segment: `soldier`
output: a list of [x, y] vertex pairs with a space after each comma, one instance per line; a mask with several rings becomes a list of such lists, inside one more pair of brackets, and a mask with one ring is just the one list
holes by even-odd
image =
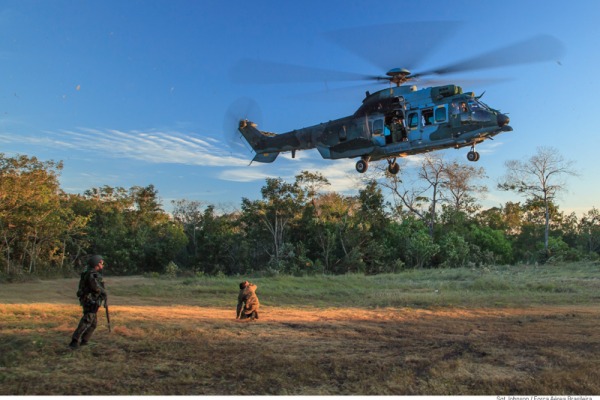
[[392, 134], [395, 142], [398, 141], [407, 141], [407, 133], [406, 129], [404, 125], [404, 114], [402, 110], [397, 110], [392, 118], [391, 127]]
[[236, 318], [239, 319], [245, 319], [249, 318], [251, 320], [258, 319], [258, 311], [260, 304], [257, 295], [256, 296], [257, 285], [251, 283], [247, 281], [245, 281], [239, 284], [240, 289], [238, 297], [237, 311]]
[[103, 300], [106, 302], [107, 296], [101, 272], [104, 266], [104, 261], [101, 255], [93, 255], [88, 261], [88, 267], [81, 275], [77, 295], [83, 308], [83, 315], [77, 328], [72, 335], [72, 340], [69, 345], [73, 350], [80, 346], [87, 345], [97, 325], [97, 312]]

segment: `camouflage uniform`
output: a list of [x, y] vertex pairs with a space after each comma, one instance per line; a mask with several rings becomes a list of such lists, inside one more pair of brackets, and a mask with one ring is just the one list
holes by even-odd
[[[237, 311], [236, 318], [243, 319], [258, 319], [258, 311], [260, 304], [257, 295], [256, 296], [257, 285], [247, 282], [243, 282], [240, 286], [240, 291], [238, 297]], [[241, 286], [245, 284], [244, 288]]]
[[71, 347], [76, 348], [81, 338], [81, 345], [87, 344], [97, 326], [97, 312], [102, 303], [107, 297], [102, 276], [100, 272], [95, 270], [94, 266], [91, 267], [92, 261], [85, 272], [82, 273], [77, 294], [83, 309], [83, 315], [77, 327], [72, 336]]

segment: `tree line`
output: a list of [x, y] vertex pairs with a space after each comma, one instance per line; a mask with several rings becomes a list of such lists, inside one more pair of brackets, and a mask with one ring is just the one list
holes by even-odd
[[63, 163], [21, 155], [10, 157], [0, 154], [0, 274], [8, 279], [20, 276], [68, 276], [82, 269], [89, 254], [102, 254], [107, 261], [109, 273], [119, 275], [150, 273], [230, 275], [258, 272], [273, 274], [339, 274], [354, 272], [372, 274], [398, 271], [409, 268], [430, 268], [477, 267], [493, 264], [529, 263], [565, 260], [598, 259], [600, 252], [600, 214], [596, 207], [579, 217], [561, 212], [556, 202], [556, 195], [565, 188], [564, 177], [575, 174], [571, 163], [564, 161], [555, 149], [542, 148], [527, 161], [507, 161], [507, 174], [497, 187], [523, 195], [523, 200], [483, 210], [479, 203], [485, 191], [485, 170], [434, 155], [423, 157], [414, 179], [389, 174], [384, 167], [369, 174], [357, 195], [349, 196], [327, 190], [331, 183], [318, 172], [302, 171], [291, 183], [279, 178], [267, 178], [257, 201], [242, 197], [239, 209], [227, 212], [212, 204], [184, 199], [172, 201], [172, 212], [166, 212], [154, 186], [124, 188], [106, 186], [90, 189], [81, 194], [68, 194], [60, 188], [59, 178]]

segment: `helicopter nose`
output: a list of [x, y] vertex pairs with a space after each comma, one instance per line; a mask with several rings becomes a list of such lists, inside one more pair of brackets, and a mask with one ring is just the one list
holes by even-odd
[[498, 114], [497, 117], [497, 122], [499, 127], [502, 127], [508, 125], [510, 121], [510, 119], [507, 115], [503, 114]]

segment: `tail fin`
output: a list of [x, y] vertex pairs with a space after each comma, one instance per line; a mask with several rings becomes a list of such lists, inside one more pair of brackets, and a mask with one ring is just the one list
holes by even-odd
[[264, 145], [263, 135], [262, 132], [257, 129], [256, 124], [248, 120], [240, 120], [238, 129], [242, 134], [246, 140], [255, 151], [260, 150], [258, 149]]
[[268, 139], [277, 135], [267, 132], [260, 131], [256, 128], [256, 124], [248, 120], [240, 120], [238, 129], [256, 153], [256, 154], [252, 161], [267, 163], [272, 163], [280, 153], [275, 149], [269, 148]]

